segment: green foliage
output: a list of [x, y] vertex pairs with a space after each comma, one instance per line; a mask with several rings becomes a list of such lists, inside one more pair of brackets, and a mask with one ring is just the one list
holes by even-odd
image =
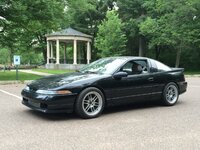
[[97, 36], [95, 40], [95, 45], [96, 47], [99, 51], [99, 56], [103, 57], [112, 56], [116, 56], [123, 55], [124, 53], [125, 46], [126, 42], [126, 38], [124, 33], [122, 31], [123, 24], [118, 15], [115, 11], [108, 11], [106, 15], [106, 19], [102, 21], [102, 23], [98, 26], [99, 32], [98, 30]]
[[[138, 50], [148, 57], [153, 57], [173, 66], [176, 59], [176, 64], [186, 68], [199, 69], [200, 63], [199, 59], [200, 53], [200, 0], [112, 0], [33, 0], [5, 0], [0, 2], [0, 63], [12, 63], [13, 55], [18, 54], [22, 56], [22, 63], [39, 63], [46, 60], [46, 41], [45, 34], [72, 26], [71, 27], [93, 36], [92, 54], [92, 59], [97, 59], [97, 52], [100, 57], [126, 54], [127, 55], [138, 55]], [[73, 57], [72, 48], [68, 46], [68, 59]], [[79, 45], [80, 50], [85, 54], [82, 50], [85, 48]], [[116, 4], [119, 9], [114, 12]], [[63, 59], [63, 49], [60, 54]], [[109, 15], [108, 10], [112, 10]]]
[[64, 25], [63, 25], [65, 28], [69, 26], [70, 26], [85, 33], [92, 35], [95, 35], [95, 33], [97, 29], [98, 22], [102, 19], [103, 19], [104, 13], [101, 13], [101, 11], [99, 7], [101, 7], [100, 4], [101, 1], [91, 0], [82, 0], [76, 1], [72, 0], [68, 0], [66, 12], [66, 17], [65, 15], [66, 21]]
[[36, 50], [42, 52], [45, 59], [46, 55], [46, 41], [45, 34], [52, 32], [52, 30], [57, 30], [60, 28], [61, 22], [63, 22], [65, 14], [64, 9], [65, 5], [65, 0], [33, 0], [35, 1], [29, 0], [17, 0], [13, 1], [8, 0], [1, 2], [0, 9], [0, 15], [6, 19], [5, 25], [0, 37], [0, 42], [2, 47], [6, 47], [10, 52], [10, 59], [13, 55], [18, 49], [22, 49], [26, 51], [32, 50]]
[[39, 65], [43, 64], [44, 61], [43, 56], [41, 53], [36, 53], [33, 51], [28, 52], [30, 51], [26, 52], [24, 52], [18, 55], [22, 56], [21, 57], [21, 64], [26, 64], [35, 65]]
[[[84, 33], [85, 33], [89, 34], [93, 36], [93, 40], [97, 35], [98, 27], [97, 27], [105, 17], [106, 13], [108, 9], [110, 10], [114, 9], [113, 0], [81, 0], [77, 1], [73, 0], [68, 0], [67, 5], [66, 13], [65, 18], [66, 21], [64, 23], [62, 27], [65, 28], [69, 26], [70, 26]], [[97, 58], [97, 49], [92, 44], [92, 58], [95, 59]]]
[[9, 52], [5, 49], [0, 49], [0, 64], [8, 65], [7, 64], [8, 61], [9, 63]]
[[145, 3], [145, 7], [148, 11], [149, 17], [146, 18], [144, 22], [141, 22], [139, 26], [140, 28], [140, 33], [144, 36], [149, 39], [148, 45], [150, 49], [156, 49], [157, 56], [156, 58], [158, 58], [158, 51], [157, 49], [163, 49], [163, 47], [169, 46], [173, 48], [175, 54], [177, 51], [176, 60], [176, 66], [178, 66], [180, 61], [180, 63], [182, 63], [180, 57], [182, 52], [183, 53], [184, 52], [186, 47], [190, 46], [198, 37], [197, 36], [197, 32], [199, 32], [199, 30], [195, 24], [194, 18], [197, 14], [197, 10], [199, 10], [194, 7], [196, 4], [196, 2], [188, 0], [183, 0], [178, 2], [173, 0], [166, 1], [162, 0], [158, 0], [151, 3], [153, 1], [148, 1]]

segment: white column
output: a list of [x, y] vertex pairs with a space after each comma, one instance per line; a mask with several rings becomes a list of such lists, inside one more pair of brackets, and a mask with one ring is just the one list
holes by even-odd
[[50, 53], [49, 48], [49, 41], [47, 39], [47, 64], [49, 64]]
[[60, 59], [59, 46], [59, 40], [56, 40], [56, 64], [60, 64], [59, 58]]
[[89, 64], [91, 59], [91, 51], [90, 42], [88, 40], [87, 45], [87, 64]]
[[50, 45], [51, 53], [50, 57], [53, 58], [54, 57], [53, 50], [53, 42], [51, 42]]
[[74, 59], [73, 57], [74, 61], [73, 59], [73, 64], [77, 64], [77, 40], [74, 40], [74, 51], [73, 49]]

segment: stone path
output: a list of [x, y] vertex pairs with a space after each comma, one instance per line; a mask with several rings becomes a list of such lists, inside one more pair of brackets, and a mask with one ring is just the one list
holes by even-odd
[[18, 70], [21, 72], [33, 74], [43, 76], [47, 76], [52, 75], [54, 74], [40, 72], [29, 70]]

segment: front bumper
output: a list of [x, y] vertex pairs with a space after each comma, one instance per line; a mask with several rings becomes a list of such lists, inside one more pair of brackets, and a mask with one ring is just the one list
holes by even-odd
[[180, 82], [178, 83], [179, 89], [179, 94], [181, 94], [185, 92], [186, 92], [187, 88], [187, 82], [183, 81], [184, 82]]
[[74, 105], [77, 95], [78, 94], [60, 95], [50, 95], [38, 94], [34, 92], [30, 92], [23, 90], [22, 93], [21, 92], [23, 98], [22, 103], [23, 104], [28, 107], [34, 110], [46, 113], [60, 113], [65, 112], [69, 113], [73, 111]]

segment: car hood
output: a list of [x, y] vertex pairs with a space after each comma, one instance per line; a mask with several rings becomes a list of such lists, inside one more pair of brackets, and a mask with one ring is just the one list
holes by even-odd
[[40, 89], [45, 90], [54, 89], [65, 86], [71, 86], [79, 84], [84, 84], [88, 82], [91, 82], [97, 79], [102, 78], [102, 75], [98, 74], [86, 73], [74, 72], [76, 73], [64, 74], [58, 75], [54, 75], [42, 78], [34, 81], [29, 84], [28, 86], [33, 89], [36, 90]]

